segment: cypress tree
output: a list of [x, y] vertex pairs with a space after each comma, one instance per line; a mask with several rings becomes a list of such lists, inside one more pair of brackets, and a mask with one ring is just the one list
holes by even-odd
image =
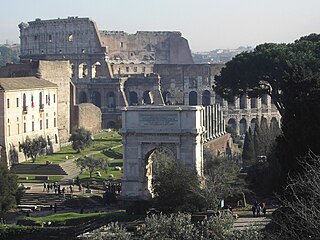
[[249, 129], [246, 133], [244, 143], [243, 150], [242, 154], [243, 166], [246, 167], [250, 166], [255, 163], [255, 153], [254, 144], [251, 127], [249, 127]]

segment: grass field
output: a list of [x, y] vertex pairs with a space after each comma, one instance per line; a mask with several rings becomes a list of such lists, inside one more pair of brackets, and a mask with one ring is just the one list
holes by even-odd
[[[58, 164], [64, 162], [67, 158], [70, 159], [79, 157], [91, 154], [99, 153], [100, 151], [107, 150], [113, 147], [122, 145], [121, 140], [121, 136], [117, 133], [112, 131], [110, 132], [104, 131], [93, 136], [94, 137], [93, 144], [81, 151], [78, 155], [75, 150], [73, 150], [71, 146], [63, 147], [60, 151], [55, 153], [51, 155], [41, 156], [36, 159], [35, 163], [45, 163], [48, 161]], [[105, 151], [104, 157], [109, 158], [122, 158], [122, 148], [120, 147], [116, 149], [109, 151]], [[32, 159], [22, 163], [26, 164], [33, 164]]]
[[44, 217], [27, 217], [24, 219], [33, 221], [35, 225], [41, 225], [42, 223], [46, 223], [50, 222], [52, 226], [60, 226], [75, 225], [90, 221], [90, 220], [99, 219], [103, 218], [107, 220], [125, 220], [131, 217], [124, 212], [126, 211], [119, 210], [117, 211], [111, 212], [107, 212], [91, 213], [81, 214], [73, 212], [62, 213], [60, 214], [56, 214]]

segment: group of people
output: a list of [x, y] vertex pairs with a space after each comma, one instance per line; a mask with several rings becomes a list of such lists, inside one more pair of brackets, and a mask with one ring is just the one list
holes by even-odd
[[66, 192], [70, 192], [72, 194], [74, 191], [74, 187], [75, 186], [71, 185], [66, 189], [66, 187], [61, 187], [61, 185], [56, 182], [52, 183], [44, 183], [43, 186], [43, 192], [45, 192], [45, 191], [49, 193], [50, 192], [54, 192], [56, 194], [61, 195], [65, 195]]
[[263, 212], [264, 218], [266, 215], [266, 206], [265, 202], [259, 202], [259, 204], [256, 200], [254, 204], [253, 203], [252, 209], [253, 217], [260, 217]]

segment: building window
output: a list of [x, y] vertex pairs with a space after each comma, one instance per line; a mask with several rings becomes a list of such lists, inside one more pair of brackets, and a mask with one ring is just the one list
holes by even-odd
[[142, 67], [142, 72], [145, 72], [146, 68], [144, 67]]
[[34, 37], [35, 42], [36, 41], [37, 41], [38, 38], [36, 34]]
[[46, 129], [48, 129], [48, 119], [46, 119]]
[[27, 111], [26, 100], [26, 95], [24, 92], [23, 97], [23, 111]]
[[134, 67], [134, 72], [137, 72], [137, 67]]
[[50, 33], [48, 37], [50, 43], [51, 41], [52, 43], [52, 35]]
[[18, 122], [17, 127], [17, 133], [20, 134], [20, 124]]
[[24, 133], [26, 133], [26, 123], [24, 123]]
[[10, 125], [8, 125], [8, 136], [12, 135], [11, 134], [10, 129]]
[[56, 100], [56, 95], [54, 93], [53, 97], [53, 101], [55, 104]]
[[123, 42], [120, 42], [120, 46], [121, 48], [125, 45], [124, 44]]
[[74, 38], [73, 40], [73, 34], [71, 32], [68, 36], [68, 40], [69, 42], [73, 42]]
[[8, 117], [8, 123], [10, 123], [10, 119]]
[[58, 138], [56, 133], [55, 136], [55, 142], [58, 143]]
[[19, 98], [16, 98], [16, 107], [19, 107]]
[[34, 131], [34, 122], [32, 122], [32, 131]]
[[40, 120], [40, 130], [42, 130], [42, 120]]
[[10, 108], [10, 99], [8, 97], [7, 102], [7, 108]]
[[54, 127], [56, 127], [56, 118], [54, 118]]
[[126, 72], [129, 72], [129, 67], [126, 67]]

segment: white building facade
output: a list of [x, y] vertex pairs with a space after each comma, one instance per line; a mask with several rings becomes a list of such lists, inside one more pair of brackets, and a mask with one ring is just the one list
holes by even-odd
[[42, 135], [51, 144], [52, 150], [56, 151], [60, 148], [58, 131], [57, 114], [57, 107], [58, 97], [57, 90], [58, 86], [51, 82], [33, 77], [22, 77], [20, 78], [0, 78], [0, 135], [1, 157], [2, 161], [9, 167], [13, 164], [21, 162], [26, 160], [22, 150], [19, 146], [24, 142], [28, 136], [31, 140]]

